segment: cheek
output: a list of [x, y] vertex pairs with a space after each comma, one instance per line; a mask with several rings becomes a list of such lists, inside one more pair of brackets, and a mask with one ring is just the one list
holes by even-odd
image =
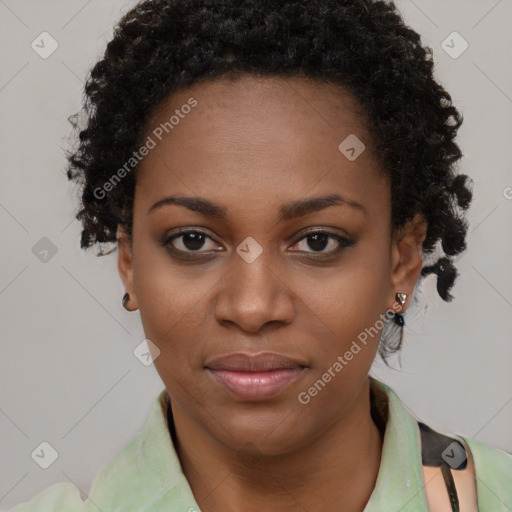
[[174, 360], [182, 358], [194, 345], [194, 339], [201, 339], [202, 331], [204, 327], [204, 311], [205, 305], [204, 298], [214, 283], [213, 279], [206, 274], [199, 279], [191, 279], [189, 275], [191, 270], [171, 264], [170, 258], [165, 251], [158, 247], [151, 240], [139, 245], [134, 244], [134, 282], [141, 318], [146, 336], [157, 345], [162, 352], [172, 351]]
[[[309, 397], [308, 389], [313, 385], [311, 402], [315, 402], [313, 408], [324, 406], [341, 394], [351, 393], [355, 383], [361, 380], [368, 372], [377, 352], [385, 320], [386, 302], [389, 291], [389, 258], [380, 244], [373, 245], [369, 244], [365, 247], [359, 247], [350, 258], [346, 258], [346, 265], [332, 271], [330, 278], [319, 284], [318, 279], [311, 279], [308, 289], [316, 291], [309, 295], [308, 305], [315, 314], [309, 316], [318, 329], [310, 324], [310, 332], [316, 331], [313, 339], [321, 340], [312, 353], [313, 359], [311, 373], [305, 391]], [[319, 380], [328, 382], [323, 390], [322, 382], [315, 385]]]
[[158, 357], [154, 359], [154, 366], [163, 381], [174, 397], [181, 397], [180, 402], [190, 400], [192, 396], [199, 400], [204, 393], [198, 386], [198, 375], [201, 371], [199, 356], [209, 340], [204, 311], [205, 305], [203, 298], [208, 289], [200, 279], [195, 283], [180, 276], [178, 272], [171, 272], [168, 265], [146, 265], [141, 257], [140, 262], [140, 272], [136, 274], [136, 290], [145, 336], [157, 346], [159, 351]]
[[304, 301], [314, 314], [310, 316], [330, 330], [333, 337], [339, 339], [341, 344], [345, 344], [355, 337], [366, 328], [372, 326], [381, 315], [385, 313], [387, 297], [389, 293], [390, 273], [390, 255], [386, 252], [387, 246], [387, 240], [383, 244], [368, 240], [362, 241], [359, 247], [346, 255], [341, 264], [329, 270], [316, 273], [305, 272], [297, 282], [296, 286], [303, 291]]

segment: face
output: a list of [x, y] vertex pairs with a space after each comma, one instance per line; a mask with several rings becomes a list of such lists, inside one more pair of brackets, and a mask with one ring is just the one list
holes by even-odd
[[[154, 364], [171, 397], [173, 407], [225, 446], [238, 450], [249, 444], [268, 454], [286, 453], [312, 442], [344, 417], [355, 404], [377, 350], [384, 313], [395, 305], [395, 292], [412, 293], [422, 263], [415, 237], [390, 238], [390, 188], [372, 151], [369, 135], [354, 99], [341, 88], [299, 79], [243, 77], [233, 81], [223, 79], [200, 84], [173, 95], [157, 108], [147, 128], [151, 148], [137, 170], [132, 243], [119, 243], [119, 269], [130, 298], [129, 308], [139, 308], [146, 336], [160, 350]], [[338, 145], [354, 134], [367, 147], [357, 156], [362, 146], [355, 138], [343, 154]]]

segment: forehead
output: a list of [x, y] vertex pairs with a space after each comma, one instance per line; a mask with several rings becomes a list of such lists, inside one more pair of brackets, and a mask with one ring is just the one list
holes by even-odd
[[[357, 194], [357, 188], [363, 186], [370, 194], [369, 178], [377, 178], [381, 173], [370, 147], [368, 125], [357, 101], [342, 87], [332, 84], [316, 82], [298, 77], [288, 78], [242, 76], [234, 79], [224, 78], [199, 84], [173, 94], [160, 104], [147, 124], [146, 134], [155, 144], [138, 168], [137, 187], [155, 201], [164, 191], [194, 193], [205, 196], [237, 200], [244, 196], [250, 202], [257, 196], [279, 195], [294, 198], [304, 195], [315, 186], [322, 186], [324, 191], [337, 185], [345, 195]], [[349, 160], [339, 147], [348, 138], [367, 147], [356, 160]], [[382, 182], [376, 190], [382, 192]]]
[[348, 90], [340, 85], [303, 76], [280, 77], [276, 76], [261, 76], [245, 74], [222, 76], [213, 80], [206, 80], [171, 95], [161, 104], [178, 108], [190, 94], [200, 95], [204, 99], [203, 114], [210, 109], [228, 109], [247, 108], [251, 106], [261, 108], [268, 104], [275, 108], [282, 108], [285, 112], [291, 108], [298, 114], [310, 114], [312, 109], [326, 122], [335, 121], [339, 114], [345, 110], [360, 111], [358, 103]]
[[[194, 131], [198, 134], [200, 129], [207, 132], [212, 128], [218, 128], [209, 136], [214, 136], [220, 127], [225, 133], [231, 129], [231, 134], [236, 135], [240, 130], [251, 131], [255, 137], [277, 126], [288, 128], [284, 134], [291, 131], [293, 135], [304, 135], [312, 137], [318, 132], [321, 136], [330, 131], [337, 139], [346, 131], [356, 132], [361, 136], [367, 138], [367, 119], [361, 107], [354, 97], [344, 88], [339, 85], [317, 81], [301, 77], [259, 77], [250, 75], [223, 77], [210, 81], [203, 82], [172, 94], [157, 107], [146, 128], [148, 133], [168, 120], [173, 113], [179, 114], [186, 106], [192, 96], [198, 103], [185, 117], [193, 117], [201, 126], [194, 125]], [[190, 123], [183, 123], [179, 130], [177, 124], [172, 127], [171, 132], [189, 136], [186, 125]], [[308, 128], [316, 128], [315, 132], [307, 133]], [[300, 120], [302, 124], [298, 126], [293, 123]]]

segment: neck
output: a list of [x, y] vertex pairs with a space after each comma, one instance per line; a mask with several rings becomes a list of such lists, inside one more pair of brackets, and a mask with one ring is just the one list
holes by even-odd
[[313, 442], [291, 453], [277, 456], [263, 457], [235, 454], [203, 430], [171, 400], [176, 429], [175, 445], [184, 473], [202, 512], [261, 511], [295, 511], [300, 509], [318, 512], [342, 508], [345, 512], [362, 512], [374, 488], [379, 469], [382, 449], [382, 435], [371, 416], [369, 380], [366, 380], [357, 399], [349, 411], [326, 432]]

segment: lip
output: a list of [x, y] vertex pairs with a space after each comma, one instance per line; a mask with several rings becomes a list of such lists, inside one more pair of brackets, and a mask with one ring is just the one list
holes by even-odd
[[205, 368], [210, 375], [229, 392], [235, 397], [245, 401], [260, 401], [272, 398], [288, 386], [299, 377], [307, 366], [304, 362], [292, 359], [280, 354], [267, 352], [253, 355], [242, 353], [232, 354], [215, 359], [206, 364]]

